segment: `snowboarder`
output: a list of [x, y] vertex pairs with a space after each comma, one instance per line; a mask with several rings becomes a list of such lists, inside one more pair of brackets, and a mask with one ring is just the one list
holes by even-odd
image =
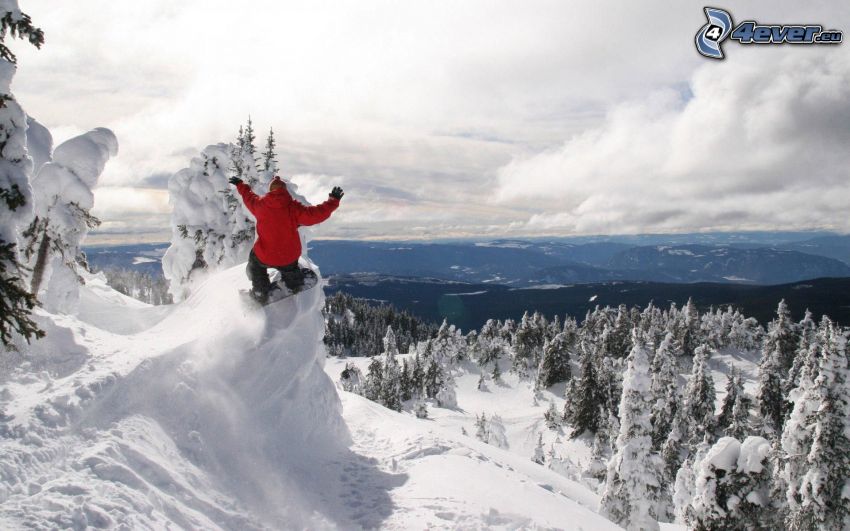
[[304, 284], [305, 274], [297, 263], [302, 251], [298, 227], [318, 224], [326, 220], [338, 206], [344, 194], [340, 187], [334, 187], [324, 203], [314, 206], [306, 206], [293, 199], [279, 176], [275, 176], [269, 186], [269, 193], [261, 197], [256, 194], [240, 179], [236, 177], [229, 179], [230, 184], [235, 185], [247, 208], [256, 218], [257, 239], [250, 253], [247, 268], [247, 274], [252, 283], [251, 296], [263, 305], [268, 301], [269, 293], [272, 288], [267, 269], [274, 268], [280, 272], [282, 280], [290, 291], [298, 292]]

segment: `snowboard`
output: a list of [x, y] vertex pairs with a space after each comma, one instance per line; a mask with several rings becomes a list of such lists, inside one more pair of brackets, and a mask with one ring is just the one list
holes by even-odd
[[250, 290], [240, 289], [240, 294], [247, 303], [258, 306], [265, 306], [282, 300], [312, 288], [318, 283], [318, 278], [315, 272], [308, 268], [300, 268], [304, 276], [304, 284], [299, 288], [293, 291], [286, 287], [282, 279], [271, 283], [271, 288], [268, 295], [268, 299], [263, 305], [252, 296]]

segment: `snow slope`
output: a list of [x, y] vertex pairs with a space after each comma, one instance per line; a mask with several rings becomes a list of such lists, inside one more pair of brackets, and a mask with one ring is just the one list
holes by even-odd
[[352, 394], [337, 392], [324, 370], [322, 291], [316, 288], [263, 309], [246, 308], [235, 289], [249, 286], [242, 265], [212, 275], [188, 299], [172, 307], [150, 307], [108, 289], [102, 276], [90, 276], [81, 291], [80, 313], [76, 316], [39, 313], [38, 320], [48, 334], [25, 354], [4, 353], [0, 384], [0, 529], [105, 528], [143, 529], [181, 528], [185, 529], [536, 528], [617, 529], [594, 512], [598, 499], [591, 491], [517, 454], [483, 444], [452, 426], [389, 411]]

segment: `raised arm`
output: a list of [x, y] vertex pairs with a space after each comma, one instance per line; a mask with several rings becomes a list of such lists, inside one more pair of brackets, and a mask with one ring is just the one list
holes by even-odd
[[293, 200], [292, 206], [295, 216], [297, 224], [307, 226], [314, 225], [322, 222], [329, 218], [333, 211], [337, 209], [340, 203], [340, 200], [344, 194], [341, 188], [335, 187], [329, 195], [329, 198], [324, 202], [315, 206], [306, 206], [297, 201]]
[[230, 180], [239, 182], [233, 182], [236, 186], [237, 190], [241, 196], [247, 208], [252, 214], [256, 215], [255, 208], [259, 197], [253, 192], [249, 186], [237, 178], [234, 178]]

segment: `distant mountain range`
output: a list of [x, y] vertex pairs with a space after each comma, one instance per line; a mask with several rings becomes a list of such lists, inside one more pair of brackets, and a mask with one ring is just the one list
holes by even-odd
[[[348, 241], [317, 241], [310, 244], [310, 255], [320, 265], [325, 275], [364, 273], [416, 277], [428, 277], [467, 282], [495, 283], [513, 286], [532, 286], [542, 284], [594, 283], [616, 280], [633, 280], [686, 283], [701, 282], [777, 284], [824, 277], [850, 277], [850, 264], [834, 258], [813, 253], [825, 249], [832, 254], [840, 254], [842, 246], [818, 247], [795, 243], [792, 247], [810, 249], [810, 253], [778, 246], [756, 246], [752, 244], [710, 246], [690, 244], [636, 246], [618, 242], [596, 242], [584, 243], [502, 240], [484, 243], [421, 244]], [[850, 239], [845, 244], [850, 251]]]
[[[351, 241], [312, 241], [308, 252], [330, 281], [329, 292], [342, 290], [363, 298], [386, 301], [428, 319], [440, 320], [444, 317], [466, 329], [479, 326], [489, 317], [520, 317], [524, 310], [538, 310], [550, 315], [567, 313], [580, 317], [596, 305], [634, 304], [643, 306], [652, 300], [660, 305], [683, 304], [691, 295], [700, 306], [733, 304], [763, 321], [769, 320], [780, 298], [788, 300], [797, 316], [807, 308], [818, 314], [827, 314], [845, 324], [850, 324], [850, 236], [822, 235], [807, 239], [799, 237], [783, 242], [766, 235], [744, 233], [740, 235], [695, 235], [693, 239], [701, 243], [683, 243], [681, 234], [665, 242], [661, 236], [626, 237], [624, 241], [589, 241], [585, 239], [501, 240], [482, 242], [418, 243]], [[93, 268], [126, 268], [162, 275], [160, 262], [168, 243], [84, 248]]]
[[548, 316], [571, 314], [581, 322], [587, 311], [597, 306], [620, 305], [644, 307], [651, 302], [666, 309], [672, 303], [682, 306], [691, 297], [701, 310], [731, 305], [765, 324], [773, 318], [779, 301], [785, 298], [795, 319], [800, 319], [807, 308], [819, 319], [824, 314], [843, 325], [850, 325], [850, 278], [820, 279], [781, 285], [762, 286], [738, 284], [698, 283], [691, 284], [623, 281], [565, 286], [549, 286], [537, 288], [513, 288], [502, 285], [458, 283], [432, 279], [389, 277], [377, 275], [347, 275], [332, 278], [326, 290], [328, 294], [343, 291], [357, 297], [391, 304], [398, 308], [407, 310], [425, 319], [439, 322], [444, 318], [465, 330], [481, 327], [488, 318], [520, 318], [524, 311], [539, 311]]
[[[822, 235], [808, 239], [795, 239], [782, 243], [761, 243], [772, 239], [761, 233], [734, 234], [692, 235], [699, 243], [682, 243], [683, 235], [671, 236], [669, 242], [663, 242], [661, 236], [628, 236], [621, 240], [587, 241], [583, 238], [538, 240], [498, 240], [483, 242], [422, 243], [319, 240], [311, 242], [308, 252], [326, 276], [366, 273], [392, 276], [437, 278], [442, 280], [526, 287], [551, 284], [595, 283], [613, 281], [637, 281], [683, 283], [706, 282], [756, 284], [780, 284], [825, 277], [850, 277], [850, 236]], [[161, 275], [160, 260], [168, 245], [163, 243], [86, 248], [90, 263], [97, 268], [120, 267]], [[776, 238], [793, 234], [780, 233]]]

